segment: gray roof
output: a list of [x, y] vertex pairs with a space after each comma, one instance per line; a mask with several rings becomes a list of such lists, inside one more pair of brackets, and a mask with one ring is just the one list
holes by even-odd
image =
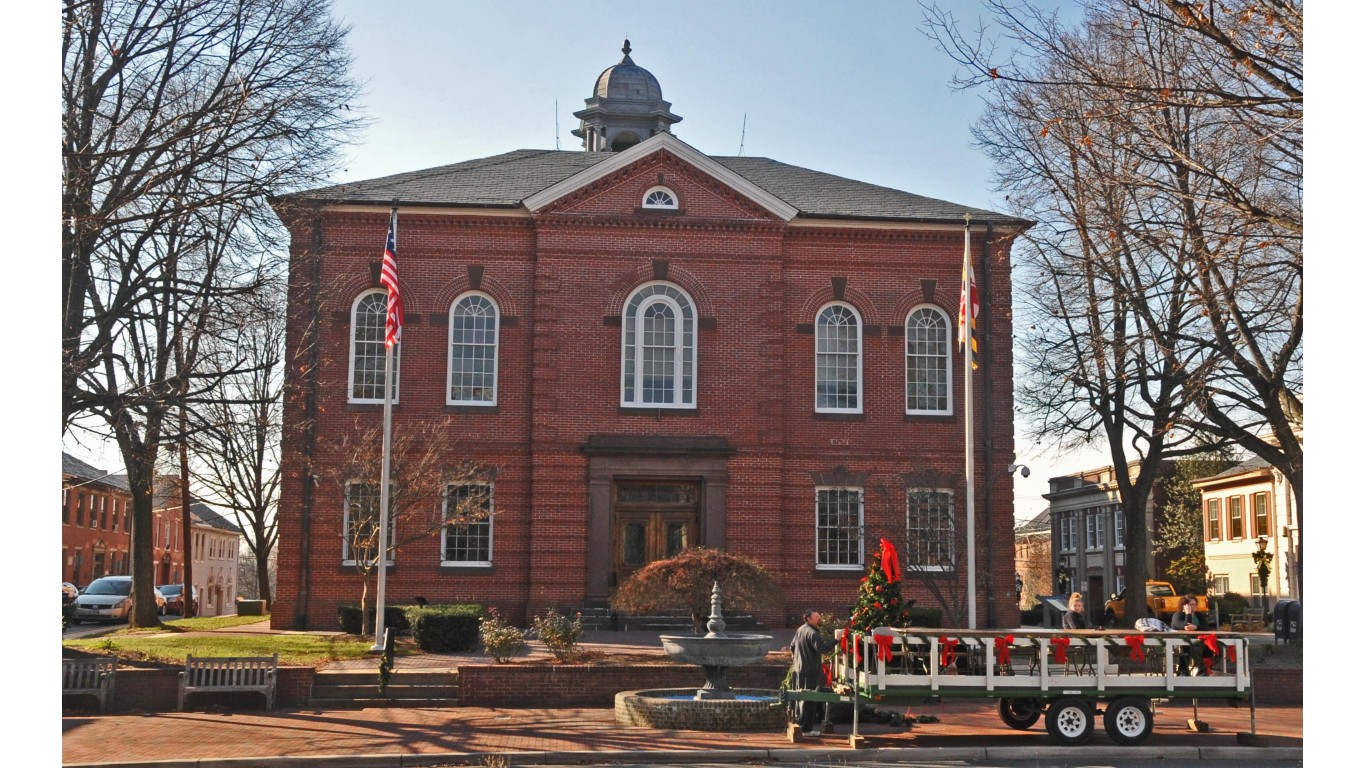
[[1261, 469], [1271, 468], [1270, 463], [1259, 457], [1254, 456], [1224, 471], [1211, 476], [1198, 479], [1201, 481], [1224, 477], [1230, 477], [1239, 475]]
[[200, 501], [192, 501], [190, 509], [192, 516], [199, 522], [214, 528], [228, 532], [240, 534], [241, 529], [221, 514], [205, 503]]
[[[614, 156], [614, 153], [523, 149], [487, 158], [296, 193], [286, 197], [336, 203], [498, 207], [520, 207], [528, 197]], [[964, 213], [971, 213], [975, 221], [1018, 225], [1031, 223], [1027, 220], [832, 175], [760, 157], [721, 157], [710, 158], [797, 209], [803, 217], [869, 219], [962, 224]]]
[[129, 487], [125, 476], [112, 474], [92, 466], [63, 451], [62, 456], [62, 473], [86, 481], [99, 483], [127, 491]]

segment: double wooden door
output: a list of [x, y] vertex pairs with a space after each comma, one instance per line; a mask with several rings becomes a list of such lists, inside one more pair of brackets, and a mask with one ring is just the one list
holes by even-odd
[[686, 549], [698, 545], [698, 528], [700, 485], [697, 481], [647, 481], [634, 480], [613, 482], [613, 586], [620, 584], [632, 574], [649, 563], [674, 556]]

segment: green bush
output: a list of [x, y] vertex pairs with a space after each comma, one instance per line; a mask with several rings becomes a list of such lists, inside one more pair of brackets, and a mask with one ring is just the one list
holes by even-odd
[[[343, 604], [338, 606], [338, 618], [341, 629], [349, 634], [362, 635], [373, 631], [375, 605], [371, 603], [366, 605], [363, 616], [359, 604]], [[385, 605], [385, 627], [394, 629], [396, 634], [403, 634], [411, 629], [405, 613], [407, 606]]]
[[570, 618], [550, 608], [544, 616], [533, 618], [531, 629], [557, 660], [564, 661], [574, 657], [578, 651], [578, 644], [582, 637], [584, 631], [580, 617]]
[[477, 647], [480, 635], [480, 619], [482, 607], [475, 604], [454, 604], [447, 605], [409, 606], [405, 608], [406, 616], [412, 628], [412, 634], [419, 648], [428, 652], [460, 652], [472, 650]]
[[942, 626], [942, 610], [934, 608], [921, 608], [913, 607], [908, 610], [909, 616], [909, 625], [916, 627], [938, 627]]
[[523, 631], [506, 623], [495, 608], [490, 608], [487, 616], [479, 621], [479, 635], [484, 647], [485, 653], [491, 657], [498, 663], [505, 663], [526, 646]]

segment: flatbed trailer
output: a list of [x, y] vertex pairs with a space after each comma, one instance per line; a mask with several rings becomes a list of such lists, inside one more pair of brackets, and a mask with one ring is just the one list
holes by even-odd
[[[830, 669], [831, 691], [785, 691], [784, 701], [845, 701], [854, 704], [852, 746], [859, 746], [858, 713], [860, 704], [910, 704], [945, 698], [997, 698], [1002, 721], [1009, 727], [1025, 731], [1043, 717], [1052, 742], [1063, 745], [1081, 745], [1092, 739], [1095, 715], [1103, 714], [1105, 731], [1117, 744], [1139, 744], [1152, 733], [1154, 699], [1191, 698], [1197, 711], [1192, 726], [1198, 722], [1198, 701], [1250, 701], [1251, 739], [1255, 740], [1255, 709], [1245, 636], [1237, 633], [1147, 632], [1116, 630], [980, 630], [879, 627], [866, 634], [836, 633], [840, 642]], [[1183, 658], [1196, 642], [1209, 649], [1210, 664], [1197, 677], [1182, 673]]]

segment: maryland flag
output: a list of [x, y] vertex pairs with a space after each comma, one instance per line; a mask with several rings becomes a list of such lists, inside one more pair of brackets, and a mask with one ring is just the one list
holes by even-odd
[[966, 347], [970, 342], [972, 370], [978, 369], [977, 357], [976, 320], [979, 309], [978, 295], [970, 255], [970, 224], [965, 224], [964, 251], [958, 322], [958, 336], [959, 348], [966, 351]]

